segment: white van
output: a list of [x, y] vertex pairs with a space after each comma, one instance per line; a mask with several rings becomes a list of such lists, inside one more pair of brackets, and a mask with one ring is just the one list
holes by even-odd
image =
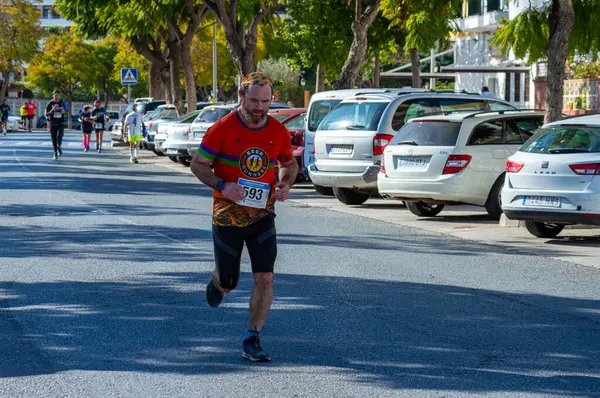
[[[388, 93], [392, 92], [396, 93], [401, 92], [423, 92], [428, 90], [415, 88], [404, 89], [394, 88], [378, 88], [374, 89], [348, 89], [322, 92], [312, 95], [308, 107], [305, 122], [305, 135], [304, 140], [305, 144], [302, 171], [305, 177], [309, 179], [308, 167], [315, 162], [314, 147], [314, 143], [315, 133], [319, 125], [326, 115], [344, 99], [348, 97], [363, 93], [365, 94]], [[331, 188], [322, 187], [317, 185], [314, 187], [319, 193], [332, 195]]]

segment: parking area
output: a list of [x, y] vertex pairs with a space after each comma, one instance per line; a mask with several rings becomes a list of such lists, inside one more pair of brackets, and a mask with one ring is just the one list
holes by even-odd
[[[417, 228], [436, 234], [443, 234], [500, 247], [507, 252], [544, 256], [580, 265], [600, 268], [600, 228], [577, 226], [567, 228], [557, 238], [549, 239], [535, 238], [523, 227], [513, 226], [504, 226], [489, 218], [484, 208], [472, 206], [447, 206], [438, 216], [430, 218], [419, 218], [408, 211], [402, 202], [373, 198], [369, 199], [365, 204], [358, 206], [346, 206], [333, 197], [323, 196], [315, 192], [310, 183], [300, 183], [294, 186], [291, 199], [295, 206], [318, 207], [395, 224], [411, 228]], [[190, 173], [189, 168], [174, 163], [165, 157], [159, 157], [148, 151], [141, 151], [141, 162], [155, 164], [185, 173]], [[122, 148], [124, 155], [126, 150]]]

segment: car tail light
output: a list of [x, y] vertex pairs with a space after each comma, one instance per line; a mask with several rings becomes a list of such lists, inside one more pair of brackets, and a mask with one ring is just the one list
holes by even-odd
[[507, 160], [505, 169], [507, 173], [517, 173], [524, 167], [524, 163]]
[[191, 136], [192, 136], [192, 130], [191, 126], [188, 130], [188, 135]]
[[589, 163], [585, 164], [577, 164], [569, 165], [569, 166], [576, 174], [581, 175], [600, 175], [600, 163]]
[[386, 174], [385, 162], [383, 161], [382, 161], [380, 169], [380, 173]]
[[151, 129], [153, 125], [153, 122], [150, 122], [148, 128], [149, 129]]
[[470, 155], [450, 155], [443, 170], [443, 174], [453, 174], [458, 173], [465, 169], [468, 165], [470, 163], [471, 157]]
[[374, 138], [373, 145], [373, 155], [382, 155], [384, 152], [385, 148], [391, 141], [394, 137], [393, 135], [385, 134], [376, 134]]

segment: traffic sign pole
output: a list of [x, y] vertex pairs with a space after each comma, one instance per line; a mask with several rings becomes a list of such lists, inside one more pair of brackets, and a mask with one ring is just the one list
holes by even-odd
[[130, 103], [131, 101], [131, 85], [127, 85], [127, 103]]

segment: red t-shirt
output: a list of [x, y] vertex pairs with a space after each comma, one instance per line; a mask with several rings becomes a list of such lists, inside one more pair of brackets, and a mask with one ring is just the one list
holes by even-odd
[[25, 103], [25, 106], [27, 110], [27, 115], [30, 116], [34, 116], [35, 114], [36, 106], [34, 103], [30, 102], [29, 103]]
[[250, 207], [229, 201], [218, 191], [214, 190], [213, 211], [213, 221], [214, 225], [243, 227], [253, 223], [265, 216], [274, 212], [275, 200], [275, 162], [287, 163], [293, 159], [290, 134], [286, 127], [269, 115], [265, 126], [259, 129], [252, 129], [246, 126], [237, 112], [232, 112], [212, 125], [203, 138], [198, 152], [204, 157], [213, 161], [213, 167], [215, 174], [226, 182], [232, 182], [239, 183], [241, 178], [245, 184], [261, 183], [266, 184], [270, 187], [267, 200], [264, 208]]

